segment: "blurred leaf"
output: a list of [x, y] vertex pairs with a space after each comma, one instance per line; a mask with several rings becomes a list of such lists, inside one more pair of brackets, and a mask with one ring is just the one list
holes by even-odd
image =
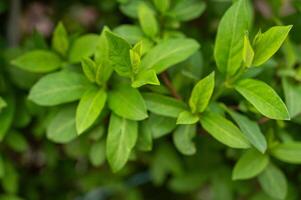
[[196, 153], [196, 149], [195, 145], [192, 141], [193, 138], [196, 134], [196, 126], [194, 125], [179, 125], [176, 129], [173, 134], [173, 141], [176, 147], [182, 154], [187, 155], [192, 155]]

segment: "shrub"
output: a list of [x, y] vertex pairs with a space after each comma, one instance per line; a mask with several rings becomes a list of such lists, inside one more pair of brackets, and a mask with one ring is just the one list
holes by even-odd
[[[297, 165], [301, 163], [300, 123], [301, 97], [298, 49], [294, 38], [288, 39], [289, 32], [294, 30], [292, 20], [281, 18], [277, 11], [280, 7], [276, 1], [270, 5], [275, 18], [259, 23], [262, 18], [249, 0], [238, 0], [233, 3], [217, 3], [194, 0], [119, 0], [119, 9], [133, 23], [109, 23], [102, 27], [100, 33], [69, 31], [65, 22], [58, 22], [49, 41], [35, 33], [20, 47], [13, 49], [6, 48], [2, 58], [0, 97], [0, 134], [1, 144], [0, 175], [3, 193], [2, 199], [119, 199], [300, 199], [300, 169]], [[300, 6], [296, 0], [296, 10]], [[113, 5], [113, 13], [118, 13]], [[100, 5], [110, 5], [105, 2]], [[205, 17], [199, 18], [204, 13]]]

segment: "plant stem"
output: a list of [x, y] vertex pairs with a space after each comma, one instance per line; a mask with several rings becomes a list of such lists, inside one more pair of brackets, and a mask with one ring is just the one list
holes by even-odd
[[176, 98], [177, 99], [181, 100], [182, 99], [181, 97], [176, 90], [172, 84], [168, 76], [168, 74], [165, 70], [165, 72], [162, 72], [160, 75], [160, 76], [162, 79], [164, 83], [170, 92], [172, 96]]

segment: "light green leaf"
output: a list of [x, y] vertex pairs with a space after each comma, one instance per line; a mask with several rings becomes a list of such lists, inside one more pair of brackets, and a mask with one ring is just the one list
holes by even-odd
[[4, 107], [0, 113], [0, 140], [1, 142], [7, 133], [13, 122], [14, 117], [15, 113], [16, 106], [15, 104], [15, 100], [13, 96], [9, 95], [7, 97], [3, 97], [7, 105], [5, 108]]
[[148, 120], [144, 121], [142, 121], [139, 125], [139, 134], [137, 144], [137, 148], [141, 151], [150, 151], [152, 150], [153, 142], [152, 136], [152, 132], [148, 123]]
[[292, 27], [292, 25], [288, 25], [290, 26], [275, 26], [271, 28], [267, 31], [260, 35], [253, 45], [255, 53], [254, 60], [253, 62], [254, 66], [258, 66], [264, 63], [269, 59], [276, 53], [283, 43], [287, 37]]
[[30, 72], [39, 73], [45, 73], [53, 71], [59, 69], [62, 64], [62, 62], [59, 56], [52, 52], [47, 50], [35, 50], [26, 53], [20, 56], [13, 60], [12, 59], [12, 64], [22, 69]]
[[100, 142], [93, 143], [90, 149], [89, 154], [89, 158], [92, 165], [96, 167], [102, 165], [104, 162], [106, 157], [105, 148], [105, 141], [98, 141]]
[[145, 100], [146, 104], [148, 110], [156, 114], [169, 117], [173, 117], [176, 118], [179, 114], [181, 112], [185, 110], [186, 109], [186, 105], [182, 102], [171, 97], [166, 96], [154, 93], [144, 93], [142, 94]]
[[77, 137], [77, 135], [75, 123], [75, 107], [73, 106], [68, 106], [68, 107], [61, 109], [54, 117], [47, 128], [47, 138], [52, 141], [54, 142], [61, 143], [67, 143], [71, 141]]
[[243, 96], [261, 113], [265, 116], [272, 119], [283, 120], [289, 120], [290, 118], [289, 114], [285, 105], [281, 99], [277, 94], [270, 86], [265, 83], [264, 82], [252, 79], [244, 79], [235, 84], [235, 89]]
[[247, 34], [245, 34], [244, 39], [243, 54], [243, 58], [244, 64], [246, 67], [250, 67], [252, 64], [254, 57], [254, 51], [252, 45], [251, 46], [249, 38]]
[[271, 150], [271, 154], [278, 159], [284, 162], [295, 164], [301, 164], [301, 142], [292, 142], [294, 141], [290, 142], [279, 144], [272, 148]]
[[148, 115], [147, 114], [146, 105], [143, 98], [137, 89], [132, 88], [128, 87], [122, 87], [114, 90], [110, 91], [109, 95], [108, 104], [110, 109], [116, 114], [127, 119], [136, 120], [141, 120], [145, 119]]
[[95, 34], [86, 34], [76, 39], [73, 43], [70, 48], [69, 57], [70, 62], [74, 63], [78, 63], [79, 62], [84, 58], [92, 56], [95, 53], [97, 44], [98, 44], [99, 36]]
[[170, 7], [171, 1], [169, 0], [153, 0], [154, 3], [157, 9], [158, 10], [162, 13], [164, 14]]
[[158, 79], [155, 71], [153, 70], [143, 70], [139, 72], [138, 73], [134, 78], [131, 85], [132, 87], [137, 88], [147, 84], [156, 85], [160, 85], [160, 83]]
[[94, 87], [85, 92], [81, 98], [76, 111], [76, 125], [77, 133], [80, 134], [82, 133], [90, 127], [95, 121], [100, 114], [106, 102], [107, 97], [107, 93], [102, 89], [101, 89]]
[[65, 56], [69, 47], [69, 43], [68, 36], [67, 32], [62, 22], [59, 22], [56, 27], [53, 33], [52, 40], [52, 48], [59, 53], [64, 56]]
[[80, 98], [86, 89], [89, 85], [89, 81], [82, 75], [78, 73], [69, 71], [65, 70], [67, 71], [63, 71], [47, 75], [42, 78], [33, 86], [31, 90], [28, 98], [39, 105], [49, 106], [58, 105], [60, 104], [74, 101]]
[[267, 147], [267, 143], [265, 138], [263, 134], [260, 129], [259, 125], [256, 122], [252, 121], [245, 116], [233, 111], [229, 109], [226, 110], [238, 125], [242, 132], [243, 133], [244, 133], [249, 142], [258, 150], [262, 153], [263, 153], [266, 151]]
[[192, 113], [200, 113], [204, 111], [207, 107], [213, 92], [214, 88], [214, 84], [215, 73], [213, 72], [198, 82], [194, 87], [191, 94], [189, 101], [189, 105], [192, 111]]
[[[206, 7], [206, 5], [204, 2], [197, 0], [179, 0], [181, 1], [177, 1], [176, 5], [172, 8], [172, 10], [168, 12], [168, 16], [169, 15], [177, 20], [182, 21], [188, 21], [196, 18], [200, 16], [204, 11]], [[159, 1], [161, 0], [157, 0]]]
[[194, 125], [179, 125], [176, 129], [173, 134], [173, 141], [176, 147], [182, 154], [187, 155], [192, 155], [196, 153], [196, 149], [195, 145], [192, 141], [193, 138], [196, 134], [196, 126]]
[[151, 114], [149, 118], [147, 120], [148, 129], [150, 130], [154, 139], [160, 138], [172, 132], [172, 131], [176, 126], [176, 121], [174, 118]]
[[281, 170], [275, 166], [271, 164], [269, 164], [263, 172], [259, 176], [259, 182], [263, 190], [269, 195], [274, 198], [279, 199], [285, 199], [287, 192], [287, 181], [285, 176]]
[[141, 3], [138, 8], [138, 17], [140, 25], [142, 29], [146, 35], [152, 38], [156, 36], [158, 34], [159, 30], [158, 23], [156, 19], [154, 11], [145, 3]]
[[108, 44], [108, 56], [110, 63], [111, 67], [120, 75], [123, 76], [130, 77], [132, 73], [132, 69], [130, 57], [130, 49], [131, 47], [129, 43], [122, 38], [113, 33], [109, 31], [105, 31], [105, 36], [107, 40]]
[[95, 78], [96, 74], [96, 65], [92, 59], [88, 58], [83, 58], [81, 62], [82, 69], [87, 78], [92, 82], [95, 82], [96, 76]]
[[201, 124], [204, 129], [216, 139], [222, 143], [233, 148], [250, 148], [250, 144], [244, 135], [232, 122], [220, 115], [216, 113], [210, 112], [205, 112], [200, 119]]
[[126, 163], [129, 158], [130, 154], [136, 143], [138, 135], [138, 125], [136, 121], [126, 120], [128, 119], [118, 117], [118, 116], [112, 113], [110, 119], [109, 129], [108, 132], [106, 144], [106, 155], [109, 163], [114, 173], [120, 170]]
[[199, 120], [199, 116], [194, 114], [189, 111], [182, 111], [179, 115], [177, 119], [177, 122], [175, 123], [180, 124], [194, 124], [198, 122]]
[[296, 85], [284, 78], [282, 81], [282, 84], [284, 92], [285, 98], [285, 102], [286, 104], [291, 118], [293, 118], [300, 114], [301, 112], [301, 87], [300, 85]]
[[244, 43], [244, 35], [245, 31], [249, 30], [251, 24], [252, 18], [252, 10], [248, 0], [238, 0], [227, 10], [220, 22], [217, 33], [214, 54], [216, 62], [218, 68], [221, 72], [230, 76], [234, 75], [236, 71], [240, 68], [242, 61], [243, 55], [242, 55]]
[[135, 25], [130, 25], [124, 24], [126, 25], [121, 25], [114, 29], [114, 32], [119, 35], [126, 40], [131, 44], [135, 44], [140, 41], [141, 41], [144, 36], [144, 34], [140, 28], [141, 27], [139, 27]]
[[169, 39], [164, 41], [153, 48], [148, 52], [142, 60], [141, 63], [141, 68], [144, 69], [153, 69], [157, 72], [155, 73], [160, 73], [162, 72], [173, 65], [174, 65], [185, 60], [199, 49], [199, 45], [195, 40], [191, 39], [180, 38], [178, 39]]
[[251, 149], [244, 153], [240, 158], [234, 167], [232, 175], [232, 179], [235, 180], [249, 179], [254, 177], [261, 173], [267, 166], [269, 162], [269, 159], [267, 155], [262, 154], [259, 152], [253, 149]]

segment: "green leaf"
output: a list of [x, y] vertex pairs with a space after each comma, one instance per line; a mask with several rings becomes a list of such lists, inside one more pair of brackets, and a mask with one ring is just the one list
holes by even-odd
[[160, 138], [172, 132], [172, 131], [176, 126], [176, 120], [173, 118], [163, 116], [152, 114], [151, 114], [147, 121], [148, 128], [151, 132], [154, 139]]
[[146, 105], [143, 98], [137, 89], [136, 89], [129, 87], [121, 87], [114, 90], [110, 91], [109, 95], [108, 104], [110, 109], [116, 114], [127, 119], [136, 120], [141, 120], [145, 119], [148, 115], [147, 114]]
[[7, 106], [7, 104], [4, 99], [0, 96], [0, 112], [1, 114], [1, 110]]
[[270, 150], [272, 155], [278, 159], [284, 162], [295, 164], [301, 164], [301, 142], [292, 142], [294, 141], [290, 142], [279, 144], [274, 147]]
[[78, 135], [76, 131], [75, 118], [75, 107], [73, 106], [69, 106], [60, 110], [54, 117], [47, 128], [47, 138], [52, 141], [58, 143], [67, 143], [71, 141], [77, 137]]
[[284, 78], [282, 81], [282, 84], [284, 92], [285, 98], [285, 102], [286, 104], [291, 118], [293, 118], [300, 114], [301, 112], [301, 103], [300, 105], [301, 99], [301, 87], [299, 84], [297, 85], [294, 84], [288, 80]]
[[89, 158], [92, 165], [96, 167], [102, 165], [104, 162], [106, 157], [105, 148], [105, 141], [98, 141], [100, 142], [93, 143], [90, 149], [89, 154]]
[[271, 164], [266, 167], [266, 169], [260, 175], [258, 178], [259, 178], [259, 182], [263, 190], [269, 195], [274, 198], [279, 199], [285, 199], [287, 192], [287, 181], [285, 176], [282, 171], [275, 166]]
[[109, 31], [105, 31], [105, 36], [107, 40], [108, 44], [108, 59], [109, 57], [111, 67], [121, 76], [123, 76], [130, 77], [132, 73], [132, 69], [130, 57], [130, 49], [131, 47], [129, 43], [122, 38], [113, 33]]
[[196, 134], [196, 126], [194, 125], [179, 125], [176, 129], [173, 134], [173, 141], [176, 147], [182, 154], [187, 155], [192, 155], [196, 153], [196, 149], [195, 145], [192, 141], [193, 138]]
[[47, 50], [35, 50], [26, 53], [20, 56], [13, 60], [12, 59], [12, 64], [22, 69], [30, 72], [39, 73], [45, 73], [50, 72], [56, 70], [60, 68], [62, 64], [62, 62], [59, 56], [52, 52]]
[[249, 179], [254, 177], [261, 173], [267, 166], [269, 162], [269, 159], [267, 155], [262, 154], [255, 150], [251, 149], [246, 152], [243, 155], [238, 161], [234, 167], [232, 175], [232, 179], [235, 180]]
[[95, 53], [97, 44], [98, 44], [99, 36], [95, 34], [86, 34], [76, 39], [73, 43], [70, 48], [69, 57], [70, 62], [74, 63], [78, 63], [79, 62], [84, 58], [92, 56]]
[[131, 85], [132, 87], [137, 88], [147, 84], [156, 85], [160, 85], [160, 83], [158, 79], [155, 71], [153, 70], [143, 70], [139, 72], [138, 73], [134, 78]]
[[243, 115], [237, 113], [229, 109], [226, 110], [238, 125], [242, 132], [243, 133], [244, 133], [249, 142], [258, 150], [262, 153], [263, 153], [266, 151], [267, 147], [267, 143], [265, 138], [263, 134], [260, 129], [259, 125], [256, 122], [252, 121], [248, 118]]
[[171, 97], [166, 96], [154, 93], [144, 93], [142, 94], [144, 98], [146, 103], [147, 109], [153, 113], [164, 116], [176, 118], [179, 114], [180, 113], [186, 109], [186, 105], [182, 102]]
[[180, 124], [194, 124], [198, 122], [199, 120], [199, 116], [194, 114], [189, 111], [183, 111], [178, 115], [177, 122], [175, 123]]
[[136, 121], [126, 120], [128, 119], [118, 117], [117, 115], [113, 114], [111, 114], [109, 127], [106, 144], [106, 155], [109, 163], [114, 173], [120, 170], [126, 163], [129, 158], [130, 154], [136, 143], [138, 135], [138, 125]]
[[39, 105], [49, 106], [58, 105], [60, 104], [74, 101], [80, 98], [86, 89], [89, 85], [89, 81], [82, 75], [78, 73], [69, 71], [65, 70], [67, 71], [63, 71], [47, 75], [42, 78], [33, 86], [31, 90], [28, 98]]
[[158, 23], [156, 19], [154, 11], [145, 3], [141, 3], [138, 8], [138, 17], [140, 25], [144, 33], [148, 36], [152, 38], [156, 36], [158, 34], [159, 30]]
[[234, 75], [236, 71], [240, 68], [242, 61], [243, 55], [242, 55], [244, 43], [244, 35], [245, 31], [249, 30], [251, 24], [252, 18], [252, 10], [248, 1], [249, 0], [238, 0], [228, 9], [222, 18], [219, 25], [217, 34], [216, 39], [214, 54], [216, 62], [218, 68], [221, 72], [230, 76]]
[[[169, 15], [177, 20], [182, 21], [188, 21], [196, 18], [200, 16], [204, 11], [206, 7], [206, 5], [204, 2], [197, 0], [179, 0], [181, 1], [177, 1], [176, 5], [168, 12], [168, 16]], [[161, 0], [157, 0], [159, 1]]]
[[141, 68], [144, 69], [153, 69], [157, 72], [155, 73], [160, 73], [172, 66], [185, 60], [189, 57], [199, 49], [199, 45], [195, 40], [191, 39], [180, 38], [178, 39], [170, 39], [166, 40], [161, 43], [160, 43], [149, 51], [142, 60], [141, 63]]
[[214, 88], [215, 80], [214, 82], [215, 73], [213, 72], [198, 82], [194, 87], [191, 94], [189, 101], [189, 105], [192, 111], [192, 113], [200, 113], [204, 111], [207, 107], [213, 92]]
[[85, 92], [81, 98], [76, 111], [76, 125], [77, 133], [80, 134], [82, 133], [90, 127], [95, 121], [100, 114], [106, 102], [107, 97], [107, 93], [102, 89], [101, 89], [94, 87]]
[[96, 78], [96, 65], [92, 59], [88, 58], [83, 58], [81, 62], [82, 69], [85, 75], [91, 82], [95, 82]]
[[154, 3], [157, 9], [158, 10], [162, 13], [164, 13], [162, 14], [166, 13], [166, 11], [170, 8], [170, 4], [171, 4], [170, 0], [153, 0]]
[[0, 179], [2, 179], [4, 177], [5, 173], [5, 163], [3, 158], [0, 154]]
[[10, 148], [19, 153], [23, 153], [28, 150], [29, 146], [29, 145], [25, 137], [22, 133], [23, 132], [18, 132], [14, 130], [8, 133], [5, 141]]
[[7, 133], [13, 122], [15, 113], [16, 106], [15, 104], [15, 100], [13, 96], [9, 95], [7, 97], [3, 97], [7, 105], [5, 108], [4, 107], [0, 113], [0, 140], [1, 142]]
[[148, 119], [147, 121], [142, 121], [139, 125], [139, 134], [137, 144], [137, 148], [141, 151], [150, 151], [152, 150], [153, 142], [152, 136], [152, 132], [148, 123]]
[[245, 34], [244, 39], [243, 54], [243, 58], [244, 64], [246, 67], [250, 67], [252, 65], [254, 57], [254, 52], [253, 48], [250, 43], [249, 38], [247, 34]]
[[114, 29], [114, 32], [119, 35], [131, 44], [135, 44], [140, 41], [141, 41], [144, 36], [144, 34], [140, 28], [141, 27], [139, 27], [135, 25], [131, 25], [125, 24], [126, 25], [121, 25]]
[[274, 26], [264, 33], [260, 35], [253, 45], [255, 53], [254, 60], [253, 62], [254, 66], [258, 66], [264, 63], [269, 59], [276, 53], [283, 43], [287, 37], [292, 27], [292, 25], [288, 25], [290, 26]]
[[235, 84], [235, 89], [245, 98], [261, 113], [265, 116], [272, 119], [283, 120], [289, 120], [290, 118], [289, 114], [285, 105], [281, 99], [277, 94], [270, 86], [265, 83], [264, 82], [252, 79], [244, 79]]
[[250, 144], [241, 131], [230, 121], [219, 114], [211, 112], [206, 112], [201, 116], [200, 121], [203, 128], [216, 139], [222, 143], [233, 148], [240, 148], [244, 149], [246, 148], [250, 148]]
[[52, 48], [59, 53], [64, 56], [65, 56], [69, 47], [69, 43], [68, 36], [67, 32], [62, 22], [59, 22], [56, 27], [53, 34], [52, 41]]

